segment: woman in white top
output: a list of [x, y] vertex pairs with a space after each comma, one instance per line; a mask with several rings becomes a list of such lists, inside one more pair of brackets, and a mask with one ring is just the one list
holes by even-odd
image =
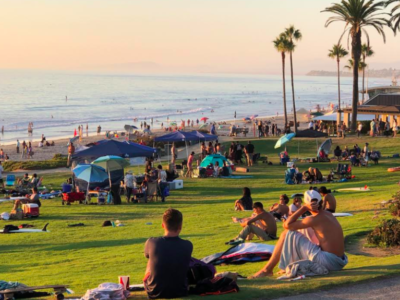
[[162, 169], [162, 165], [158, 165], [157, 169], [158, 173], [158, 181], [161, 182], [166, 182], [167, 180], [167, 176], [166, 172]]
[[296, 212], [297, 210], [301, 208], [302, 204], [302, 199], [299, 197], [295, 197], [293, 200], [293, 205], [292, 203], [289, 207], [289, 216]]
[[394, 119], [392, 127], [393, 133], [393, 137], [396, 137], [397, 131], [398, 130], [397, 125], [397, 121], [395, 120]]

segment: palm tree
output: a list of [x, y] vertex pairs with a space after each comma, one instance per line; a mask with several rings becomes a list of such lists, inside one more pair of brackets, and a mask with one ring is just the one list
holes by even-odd
[[365, 65], [365, 67], [361, 70], [363, 71], [362, 88], [362, 103], [364, 103], [365, 93], [365, 69], [367, 65], [366, 64], [366, 58], [374, 55], [374, 51], [372, 50], [371, 46], [367, 45], [368, 44], [363, 44], [362, 47], [362, 61]]
[[334, 45], [332, 49], [329, 52], [328, 56], [333, 59], [336, 59], [337, 63], [338, 75], [338, 118], [337, 122], [338, 130], [341, 123], [341, 102], [340, 83], [340, 59], [348, 55], [348, 51], [345, 49], [339, 44], [340, 45]]
[[[348, 62], [349, 63], [345, 66], [343, 67], [349, 70], [354, 70], [354, 61], [353, 59], [349, 59]], [[359, 73], [364, 70], [367, 66], [368, 65], [361, 61], [360, 61], [358, 65], [358, 73]]]
[[[384, 27], [388, 25], [388, 20], [382, 16], [387, 15], [383, 10], [386, 3], [382, 1], [376, 2], [373, 0], [342, 0], [341, 3], [334, 4], [321, 12], [328, 12], [336, 14], [327, 20], [325, 26], [327, 27], [334, 22], [345, 22], [345, 29], [339, 41], [339, 43], [343, 36], [347, 31], [351, 40], [351, 53], [355, 65], [359, 65], [361, 57], [362, 34], [365, 34], [369, 44], [369, 36], [365, 28], [372, 27], [383, 37], [384, 43], [386, 39]], [[352, 119], [351, 130], [355, 132], [357, 124], [357, 108], [359, 96], [359, 85], [358, 80], [359, 76], [357, 68], [353, 68], [353, 86], [352, 109]]]
[[281, 53], [282, 62], [282, 66], [283, 86], [283, 96], [284, 112], [285, 126], [285, 130], [286, 132], [286, 127], [288, 123], [287, 116], [286, 99], [286, 95], [285, 74], [285, 64], [286, 54], [290, 48], [290, 44], [284, 34], [280, 34], [273, 42], [274, 46], [277, 51]]
[[290, 56], [291, 77], [292, 93], [293, 106], [294, 120], [294, 130], [296, 134], [297, 132], [297, 118], [296, 114], [295, 95], [294, 87], [293, 68], [293, 60], [292, 55], [294, 51], [296, 46], [293, 42], [301, 40], [302, 36], [302, 33], [292, 25], [285, 29], [284, 34], [288, 41], [289, 42], [288, 49]]
[[392, 8], [391, 13], [392, 18], [391, 16], [390, 22], [392, 23], [392, 28], [395, 34], [397, 33], [397, 29], [398, 30], [400, 31], [400, 0], [390, 0], [385, 4], [388, 6], [392, 4], [392, 3], [396, 3], [396, 5]]

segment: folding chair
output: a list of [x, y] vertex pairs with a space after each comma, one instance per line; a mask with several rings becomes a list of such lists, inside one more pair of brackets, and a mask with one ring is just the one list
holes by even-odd
[[7, 175], [6, 180], [6, 185], [7, 187], [12, 186], [16, 185], [15, 184], [15, 175]]

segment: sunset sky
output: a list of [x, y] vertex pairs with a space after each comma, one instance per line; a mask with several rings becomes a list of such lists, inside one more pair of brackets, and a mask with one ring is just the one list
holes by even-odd
[[[1, 4], [0, 17], [0, 35], [1, 43], [0, 68], [5, 69], [82, 70], [118, 70], [129, 69], [126, 64], [134, 64], [138, 69], [168, 72], [223, 72], [276, 73], [280, 71], [280, 55], [273, 49], [272, 40], [288, 25], [293, 24], [302, 31], [304, 38], [299, 44], [295, 54], [295, 65], [297, 73], [303, 74], [312, 69], [335, 70], [335, 62], [327, 57], [328, 49], [337, 41], [343, 29], [344, 24], [336, 23], [325, 29], [324, 24], [330, 14], [319, 12], [331, 4], [335, 0], [39, 0], [20, 0], [6, 1], [2, 0]], [[376, 53], [369, 61], [371, 68], [395, 67], [400, 69], [400, 35], [395, 38], [390, 29], [386, 30], [388, 38], [386, 45], [373, 29], [369, 29], [371, 36], [371, 44]]]

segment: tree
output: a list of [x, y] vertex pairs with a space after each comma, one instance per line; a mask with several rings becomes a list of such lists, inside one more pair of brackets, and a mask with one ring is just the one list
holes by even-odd
[[363, 74], [362, 83], [362, 92], [363, 90], [362, 97], [362, 103], [364, 103], [365, 97], [365, 70], [367, 66], [366, 62], [366, 58], [374, 55], [374, 51], [372, 50], [371, 46], [367, 45], [368, 44], [363, 44], [362, 47], [362, 62], [364, 65], [362, 69]]
[[390, 21], [392, 25], [392, 28], [395, 34], [397, 33], [397, 29], [398, 30], [400, 31], [400, 0], [390, 0], [385, 4], [388, 6], [392, 4], [392, 3], [396, 3], [396, 5], [392, 8], [391, 13], [391, 17]]
[[294, 51], [296, 46], [293, 41], [297, 41], [301, 40], [302, 36], [301, 32], [292, 25], [285, 29], [284, 34], [288, 41], [288, 51], [290, 55], [291, 78], [292, 94], [293, 105], [294, 121], [294, 130], [296, 134], [297, 132], [297, 119], [296, 112], [295, 97], [293, 67], [293, 60], [292, 55]]
[[336, 59], [337, 63], [338, 75], [338, 117], [337, 121], [338, 131], [339, 133], [339, 127], [341, 124], [341, 102], [340, 81], [340, 62], [341, 58], [343, 58], [348, 55], [348, 51], [345, 49], [339, 44], [338, 45], [334, 45], [332, 49], [329, 50], [329, 52], [328, 56], [333, 59]]
[[273, 42], [274, 46], [276, 50], [280, 53], [281, 53], [282, 62], [282, 66], [283, 86], [283, 98], [284, 112], [285, 126], [285, 130], [286, 132], [286, 127], [288, 123], [287, 117], [286, 98], [286, 94], [285, 73], [285, 64], [286, 54], [290, 48], [290, 44], [285, 35], [281, 33]]
[[[384, 42], [386, 42], [384, 27], [388, 25], [388, 20], [383, 16], [388, 15], [383, 10], [386, 3], [382, 1], [378, 2], [374, 0], [342, 0], [341, 3], [334, 4], [322, 11], [336, 14], [328, 19], [325, 25], [327, 27], [334, 22], [345, 22], [345, 28], [343, 33], [339, 40], [339, 43], [347, 31], [350, 39], [351, 36], [351, 52], [354, 65], [359, 65], [361, 57], [362, 34], [366, 35], [369, 45], [369, 36], [366, 28], [374, 28], [383, 38]], [[355, 132], [357, 124], [357, 108], [359, 97], [359, 84], [358, 82], [359, 76], [357, 68], [353, 68], [353, 85], [351, 131]]]
[[[349, 70], [354, 70], [354, 61], [353, 59], [349, 59], [348, 62], [349, 63], [345, 66], [343, 67]], [[360, 61], [358, 65], [358, 72], [360, 72], [364, 70], [367, 66], [364, 62]]]

